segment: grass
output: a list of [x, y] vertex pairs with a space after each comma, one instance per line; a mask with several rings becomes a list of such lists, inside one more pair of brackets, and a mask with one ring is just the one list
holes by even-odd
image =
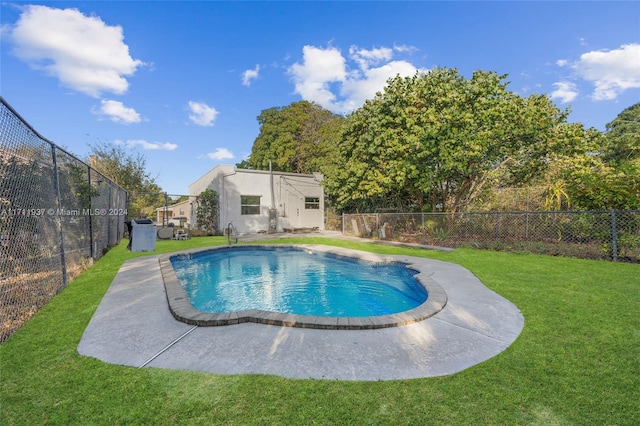
[[[121, 243], [77, 279], [0, 347], [0, 425], [74, 424], [119, 425], [230, 424], [279, 424], [392, 425], [441, 424], [640, 425], [640, 265], [461, 249], [448, 253], [321, 238], [273, 241], [279, 243], [301, 242], [329, 244], [376, 252], [430, 257], [457, 263], [471, 270], [489, 287], [519, 306], [525, 318], [525, 328], [514, 344], [498, 356], [459, 373], [445, 377], [381, 382], [355, 382], [287, 379], [260, 375], [223, 375], [110, 365], [78, 354], [76, 349], [84, 330], [123, 261], [141, 254], [129, 253]], [[183, 241], [158, 241], [156, 253], [226, 243], [226, 238], [206, 237]]]

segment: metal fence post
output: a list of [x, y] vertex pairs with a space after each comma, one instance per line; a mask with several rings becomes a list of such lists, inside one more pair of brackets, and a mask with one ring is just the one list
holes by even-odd
[[[96, 251], [94, 246], [93, 223], [93, 218], [91, 214], [89, 216], [89, 233], [90, 253], [92, 260], [96, 260]], [[91, 167], [87, 165], [88, 178], [88, 182], [89, 188], [92, 188], [91, 173]], [[92, 208], [92, 204], [90, 201], [89, 206], [90, 210]]]
[[61, 212], [63, 208], [60, 188], [59, 175], [59, 171], [57, 161], [56, 147], [52, 144], [51, 148], [53, 165], [53, 169], [55, 190], [55, 194], [58, 206], [57, 207], [57, 221], [60, 232], [60, 251], [62, 270], [63, 285], [65, 288], [68, 284], [65, 252], [64, 235]]
[[610, 211], [611, 219], [611, 226], [612, 248], [612, 259], [614, 262], [617, 261], [617, 241], [616, 218], [616, 213], [615, 209]]
[[[111, 214], [110, 216], [108, 211], [105, 219], [107, 220], [107, 244], [111, 246], [111, 237], [112, 233], [111, 227], [112, 223], [111, 218]], [[108, 197], [108, 205], [110, 209], [112, 206], [112, 196], [111, 185], [108, 185], [109, 196]]]

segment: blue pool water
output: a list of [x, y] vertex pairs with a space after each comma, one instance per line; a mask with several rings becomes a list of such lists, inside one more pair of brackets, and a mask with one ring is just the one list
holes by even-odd
[[427, 300], [427, 290], [412, 276], [417, 272], [400, 263], [376, 263], [335, 255], [288, 247], [248, 247], [244, 246], [206, 251], [185, 256], [172, 256], [170, 261], [192, 305], [200, 311], [211, 313], [221, 313], [255, 309], [283, 313], [320, 316], [340, 316], [357, 317], [387, 315], [413, 309]]

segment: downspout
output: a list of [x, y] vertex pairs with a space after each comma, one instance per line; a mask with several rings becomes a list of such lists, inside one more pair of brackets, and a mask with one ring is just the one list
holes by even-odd
[[271, 202], [271, 209], [275, 209], [275, 201], [274, 184], [272, 166], [272, 162], [273, 161], [269, 160], [270, 184]]
[[268, 232], [270, 233], [277, 232], [278, 227], [277, 212], [275, 203], [274, 180], [272, 166], [272, 162], [273, 161], [269, 160], [270, 184], [271, 206], [268, 217]]
[[[232, 173], [222, 174], [222, 181], [220, 197], [221, 197], [221, 201], [225, 206], [224, 210], [225, 218], [222, 218], [222, 215], [219, 216], [220, 225], [228, 222], [229, 213], [228, 210], [229, 209], [228, 200], [225, 187], [225, 178], [236, 174], [236, 170], [235, 167]], [[222, 227], [218, 228], [222, 230]]]

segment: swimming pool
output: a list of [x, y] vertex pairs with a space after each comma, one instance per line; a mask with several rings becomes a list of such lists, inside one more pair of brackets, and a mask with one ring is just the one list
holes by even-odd
[[369, 253], [333, 247], [314, 245], [283, 246], [279, 245], [267, 246], [249, 246], [217, 247], [165, 256], [160, 261], [169, 306], [175, 318], [191, 324], [204, 325], [226, 325], [244, 322], [255, 322], [287, 326], [346, 329], [389, 327], [419, 321], [433, 315], [444, 307], [446, 295], [438, 285], [428, 278], [427, 274], [406, 264]]
[[291, 247], [260, 247], [242, 246], [227, 250], [211, 250], [187, 256], [174, 256], [169, 259], [192, 305], [200, 311], [214, 313], [233, 312], [252, 309], [304, 315], [361, 317], [393, 314], [415, 308], [427, 300], [427, 290], [413, 277], [418, 271], [408, 269], [404, 264], [393, 262], [368, 262], [359, 259]]

